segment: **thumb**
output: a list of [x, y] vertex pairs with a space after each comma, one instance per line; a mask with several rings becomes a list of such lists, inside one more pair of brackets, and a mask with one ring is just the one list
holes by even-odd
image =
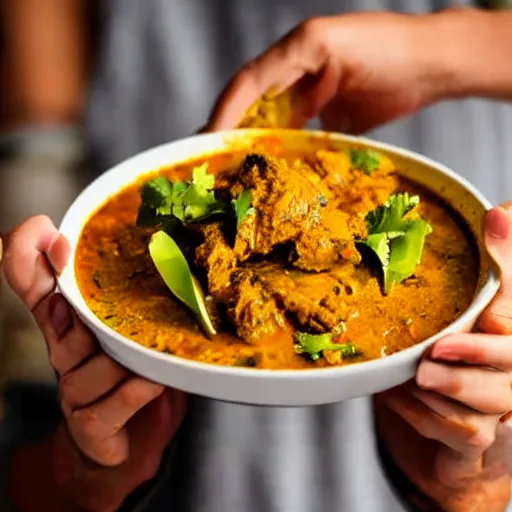
[[500, 274], [501, 283], [499, 291], [491, 303], [479, 318], [478, 325], [482, 331], [492, 334], [512, 334], [512, 208], [506, 209], [507, 205], [492, 208], [486, 215], [484, 222], [484, 238], [487, 251], [498, 267]]

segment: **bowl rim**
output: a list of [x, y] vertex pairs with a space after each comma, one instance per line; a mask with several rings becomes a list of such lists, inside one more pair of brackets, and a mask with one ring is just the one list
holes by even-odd
[[[384, 369], [392, 362], [395, 366], [410, 363], [411, 359], [418, 359], [428, 347], [439, 339], [449, 334], [457, 332], [473, 319], [477, 317], [490, 302], [499, 289], [500, 280], [495, 263], [491, 260], [487, 274], [484, 279], [483, 284], [474, 296], [470, 305], [456, 320], [437, 333], [421, 342], [384, 357], [340, 366], [300, 369], [262, 369], [219, 365], [198, 361], [160, 352], [140, 344], [122, 335], [105, 324], [93, 313], [84, 301], [85, 307], [73, 300], [72, 287], [81, 295], [74, 270], [74, 261], [75, 247], [71, 250], [73, 257], [64, 267], [73, 266], [70, 282], [62, 278], [64, 270], [57, 276], [57, 288], [79, 315], [87, 323], [128, 350], [150, 358], [155, 358], [172, 365], [179, 365], [185, 370], [222, 374], [227, 377], [248, 378], [259, 380], [269, 378], [281, 380], [330, 378], [365, 371]], [[400, 157], [415, 161], [425, 166], [434, 168], [465, 189], [488, 211], [493, 204], [474, 186], [467, 180], [448, 167], [430, 158], [415, 152], [392, 144], [376, 141], [370, 138], [317, 130], [273, 129], [237, 129], [193, 135], [158, 145], [136, 154], [122, 161], [105, 171], [89, 184], [74, 200], [63, 217], [59, 227], [60, 232], [76, 231], [76, 222], [74, 218], [74, 210], [97, 188], [113, 173], [119, 173], [122, 168], [132, 165], [141, 159], [168, 151], [173, 145], [186, 144], [196, 141], [219, 138], [229, 147], [230, 138], [242, 138], [246, 135], [255, 139], [268, 135], [276, 136], [280, 133], [295, 133], [314, 138], [325, 138], [340, 142], [369, 145], [374, 149], [392, 153]], [[89, 216], [108, 200], [103, 199], [90, 209]], [[121, 182], [117, 192], [134, 182], [138, 178], [134, 178], [129, 181]], [[141, 169], [139, 176], [157, 171], [156, 167], [152, 169]], [[171, 162], [162, 162], [161, 167], [174, 164]], [[85, 222], [79, 228], [79, 237]]]

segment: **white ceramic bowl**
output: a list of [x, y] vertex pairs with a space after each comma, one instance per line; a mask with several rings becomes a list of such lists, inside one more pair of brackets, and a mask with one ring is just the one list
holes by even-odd
[[413, 377], [419, 359], [427, 347], [448, 333], [471, 330], [476, 319], [497, 292], [499, 280], [486, 255], [481, 234], [481, 223], [484, 212], [492, 206], [474, 187], [450, 169], [427, 158], [399, 148], [361, 138], [309, 131], [299, 133], [290, 130], [272, 131], [287, 145], [298, 148], [311, 141], [328, 138], [335, 146], [344, 147], [355, 144], [364, 147], [371, 147], [391, 156], [402, 174], [442, 196], [465, 220], [475, 235], [481, 256], [480, 283], [472, 304], [457, 320], [440, 333], [416, 345], [384, 358], [346, 366], [306, 370], [266, 370], [220, 366], [197, 362], [158, 352], [144, 347], [117, 333], [99, 320], [87, 306], [76, 283], [74, 268], [74, 251], [83, 226], [94, 211], [111, 196], [143, 174], [205, 154], [218, 152], [234, 144], [238, 148], [251, 145], [258, 138], [269, 134], [268, 130], [239, 130], [195, 136], [169, 143], [144, 152], [116, 166], [102, 175], [83, 191], [68, 210], [59, 228], [72, 246], [71, 260], [58, 279], [59, 288], [97, 338], [105, 352], [122, 365], [144, 377], [188, 392], [220, 400], [257, 405], [302, 406], [337, 402], [376, 393], [402, 383]]

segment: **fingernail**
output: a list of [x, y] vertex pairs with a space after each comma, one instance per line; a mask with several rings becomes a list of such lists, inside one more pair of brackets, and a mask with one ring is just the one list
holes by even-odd
[[504, 239], [508, 237], [509, 231], [509, 217], [507, 213], [504, 209], [500, 207], [496, 207], [488, 212], [484, 220], [484, 228], [486, 233], [490, 236], [497, 239]]
[[54, 295], [50, 300], [49, 308], [50, 320], [53, 328], [58, 338], [60, 338], [68, 331], [72, 324], [72, 318], [69, 306], [65, 300], [61, 295]]
[[433, 381], [432, 376], [431, 367], [433, 363], [429, 363], [423, 362], [419, 367], [416, 376], [416, 384], [421, 388], [425, 389], [429, 389], [432, 385]]

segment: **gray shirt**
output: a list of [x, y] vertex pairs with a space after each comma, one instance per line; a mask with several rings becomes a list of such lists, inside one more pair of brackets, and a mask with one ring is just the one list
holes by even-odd
[[[203, 125], [216, 95], [239, 65], [258, 53], [304, 18], [364, 9], [391, 9], [399, 11], [424, 11], [448, 7], [449, 1], [405, 0], [186, 0], [111, 0], [105, 3], [105, 34], [90, 100], [87, 122], [89, 141], [105, 167], [152, 145], [190, 134]], [[370, 399], [361, 399], [322, 407], [294, 409], [251, 407], [200, 400], [195, 405], [194, 419], [186, 425], [188, 441], [185, 460], [181, 458], [179, 476], [164, 472], [168, 481], [160, 482], [160, 493], [140, 508], [153, 511], [236, 512], [398, 512], [403, 509], [384, 474], [376, 448]], [[439, 104], [414, 116], [375, 130], [370, 136], [418, 151], [449, 165], [469, 179], [495, 203], [512, 196], [512, 155], [512, 106], [501, 103], [473, 99]], [[169, 457], [170, 465], [177, 465], [176, 458]]]

